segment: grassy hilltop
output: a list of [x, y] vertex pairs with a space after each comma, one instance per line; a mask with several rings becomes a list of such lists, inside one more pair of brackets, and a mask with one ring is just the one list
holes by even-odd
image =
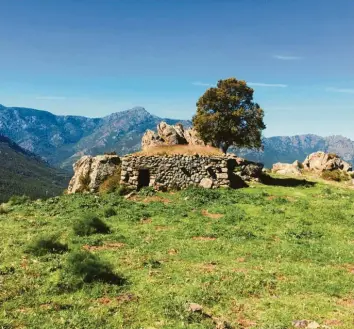
[[[141, 191], [138, 196], [128, 201], [117, 193], [102, 195], [68, 195], [47, 200], [31, 202], [18, 198], [1, 208], [0, 259], [0, 328], [83, 328], [87, 329], [108, 328], [162, 328], [166, 329], [189, 328], [239, 328], [285, 329], [293, 327], [292, 321], [307, 319], [315, 321], [325, 328], [353, 328], [354, 284], [354, 190], [321, 183], [312, 184], [302, 181], [273, 179], [270, 185], [255, 184], [253, 188], [238, 190], [213, 190], [191, 189], [175, 193], [155, 194], [149, 189]], [[192, 302], [203, 307], [191, 305], [195, 312], [189, 309]]]

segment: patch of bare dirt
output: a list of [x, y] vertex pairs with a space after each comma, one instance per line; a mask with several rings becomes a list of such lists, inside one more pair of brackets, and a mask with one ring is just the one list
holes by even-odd
[[202, 210], [202, 212], [201, 212], [203, 216], [213, 219], [219, 219], [225, 216], [223, 214], [213, 213], [209, 213], [208, 210]]
[[332, 326], [339, 326], [343, 325], [343, 322], [341, 320], [335, 319], [328, 319], [330, 320], [326, 320], [324, 323], [325, 325]]
[[214, 263], [205, 263], [207, 264], [202, 264], [200, 267], [200, 268], [203, 272], [210, 273], [215, 271], [217, 267], [218, 266]]
[[354, 274], [354, 264], [343, 264], [341, 267], [347, 270], [349, 273]]
[[170, 249], [168, 252], [169, 255], [174, 255], [178, 254], [178, 250], [174, 249]]
[[84, 249], [88, 251], [94, 251], [111, 250], [116, 250], [121, 248], [125, 246], [125, 244], [123, 243], [116, 242], [114, 243], [107, 243], [103, 245], [100, 246], [96, 246], [84, 245], [83, 248]]
[[99, 304], [106, 305], [113, 303], [113, 302], [124, 303], [135, 301], [139, 300], [137, 299], [139, 298], [135, 295], [131, 293], [125, 293], [127, 294], [123, 294], [116, 297], [103, 297], [99, 298], [96, 300]]
[[165, 231], [170, 229], [170, 227], [161, 225], [157, 225], [159, 226], [155, 226], [155, 230], [158, 231]]
[[152, 219], [150, 218], [144, 218], [140, 220], [140, 224], [147, 224], [152, 223]]
[[354, 308], [354, 299], [350, 298], [343, 298], [345, 299], [341, 299], [336, 303], [342, 306], [347, 307]]

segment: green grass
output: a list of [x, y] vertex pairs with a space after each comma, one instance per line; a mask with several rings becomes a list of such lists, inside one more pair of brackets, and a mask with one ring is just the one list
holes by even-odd
[[[207, 190], [193, 189], [171, 193], [142, 193], [129, 201], [117, 193], [98, 195], [70, 195], [16, 205], [6, 205], [7, 212], [0, 214], [0, 328], [82, 328], [135, 329], [222, 328], [216, 323], [225, 323], [224, 328], [290, 329], [294, 320], [308, 319], [333, 328], [353, 329], [354, 280], [354, 191], [319, 183], [315, 185], [292, 182], [290, 188], [274, 179], [269, 186], [258, 184], [245, 190]], [[80, 235], [74, 231], [83, 216], [88, 213], [105, 222], [109, 230]], [[55, 234], [54, 242], [67, 247], [61, 252], [52, 252], [51, 243], [39, 243], [43, 238]], [[202, 314], [188, 311], [190, 302], [204, 306]], [[40, 253], [28, 252], [29, 246], [35, 247], [39, 245]]]

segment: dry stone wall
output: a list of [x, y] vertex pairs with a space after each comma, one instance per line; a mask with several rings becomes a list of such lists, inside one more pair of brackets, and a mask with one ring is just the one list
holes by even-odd
[[[121, 184], [138, 189], [145, 186], [150, 186], [160, 190], [175, 188], [185, 188], [189, 186], [200, 186], [206, 188], [233, 187], [243, 186], [246, 176], [249, 178], [259, 176], [262, 170], [262, 166], [234, 156], [201, 156], [197, 155], [189, 156], [182, 155], [162, 156], [143, 156], [131, 155], [122, 158]], [[238, 169], [239, 175], [235, 174], [235, 169]]]

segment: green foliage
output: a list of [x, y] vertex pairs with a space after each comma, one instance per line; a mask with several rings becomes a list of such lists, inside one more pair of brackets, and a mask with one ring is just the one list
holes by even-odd
[[14, 205], [21, 205], [30, 202], [30, 198], [28, 196], [24, 195], [21, 196], [15, 195], [9, 199], [9, 204]]
[[139, 196], [147, 197], [155, 195], [156, 193], [155, 189], [152, 187], [145, 187], [141, 188], [138, 194], [139, 194]]
[[66, 252], [68, 249], [67, 245], [63, 244], [58, 240], [58, 236], [54, 235], [46, 235], [38, 238], [33, 241], [29, 244], [27, 248], [27, 252], [32, 254], [36, 256], [41, 256], [45, 255], [49, 253], [53, 253], [53, 254]]
[[109, 207], [105, 209], [104, 212], [104, 216], [107, 218], [114, 216], [118, 213], [116, 211], [113, 207]]
[[76, 220], [73, 226], [74, 233], [79, 236], [88, 236], [94, 234], [103, 233], [101, 234], [106, 234], [110, 232], [110, 229], [108, 225], [98, 217], [94, 214], [87, 214], [82, 217]]
[[264, 113], [258, 104], [253, 102], [253, 89], [247, 86], [246, 82], [232, 78], [223, 80], [219, 80], [216, 87], [209, 88], [200, 98], [197, 103], [197, 112], [193, 119], [193, 125], [204, 142], [209, 143], [216, 147], [219, 147], [225, 153], [230, 146], [244, 147], [249, 148], [261, 148], [261, 134], [265, 127], [263, 121]]
[[201, 205], [216, 201], [217, 200], [221, 197], [220, 193], [218, 191], [211, 189], [207, 189], [199, 187], [189, 187], [181, 192], [182, 195], [186, 200], [191, 202], [196, 205]]
[[123, 277], [116, 275], [113, 271], [113, 267], [108, 263], [100, 259], [95, 255], [86, 251], [76, 251], [69, 254], [65, 265], [61, 275], [61, 285], [67, 288], [79, 288], [85, 283], [101, 282], [121, 285], [125, 283], [125, 279]]
[[121, 185], [120, 187], [116, 189], [116, 193], [121, 196], [127, 195], [128, 194], [132, 192], [133, 190], [133, 189], [125, 185]]
[[331, 170], [333, 171], [327, 170], [322, 172], [321, 177], [322, 178], [326, 180], [339, 182], [346, 181], [350, 180], [351, 177], [345, 172], [344, 172], [341, 170], [335, 169], [337, 170]]

